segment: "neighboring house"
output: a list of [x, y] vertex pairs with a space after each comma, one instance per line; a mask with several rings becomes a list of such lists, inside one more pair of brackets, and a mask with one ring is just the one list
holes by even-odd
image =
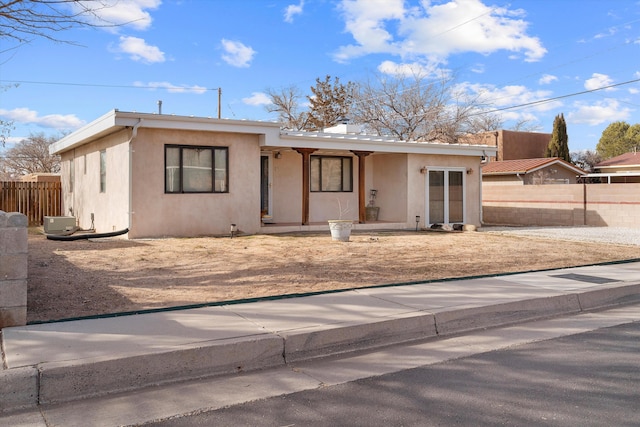
[[[465, 223], [480, 226], [481, 217], [481, 159], [483, 155], [495, 155], [496, 148], [483, 145], [408, 142], [356, 133], [351, 124], [323, 132], [303, 132], [281, 131], [278, 123], [124, 112], [114, 110], [51, 145], [51, 153], [61, 155], [64, 213], [73, 213], [81, 228], [89, 228], [93, 219], [97, 233], [129, 229], [128, 238], [176, 236], [229, 235], [231, 223], [246, 234], [328, 229], [327, 220], [341, 218], [356, 221], [355, 229], [402, 229], [427, 226], [436, 223]], [[377, 190], [375, 204], [380, 208], [377, 221], [367, 221], [365, 212], [371, 190]]]
[[61, 182], [61, 177], [59, 173], [33, 173], [25, 175], [20, 177], [20, 181], [25, 182], [53, 182], [57, 183]]
[[483, 185], [507, 184], [520, 185], [553, 184], [574, 184], [578, 182], [578, 177], [584, 175], [585, 171], [565, 161], [558, 158], [537, 158], [533, 159], [526, 159], [489, 162], [483, 165], [482, 169]]
[[495, 160], [499, 161], [540, 158], [545, 157], [547, 148], [553, 134], [547, 133], [525, 132], [520, 131], [498, 130], [466, 136], [461, 140], [473, 144], [484, 144], [497, 147], [497, 152], [495, 156], [488, 156], [487, 160], [493, 161]]
[[637, 151], [633, 151], [606, 160], [599, 163], [594, 166], [596, 173], [586, 175], [590, 178], [599, 178], [601, 182], [612, 183], [640, 183], [640, 155]]

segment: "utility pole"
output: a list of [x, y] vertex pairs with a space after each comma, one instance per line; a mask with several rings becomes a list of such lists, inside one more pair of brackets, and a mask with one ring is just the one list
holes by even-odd
[[222, 118], [221, 117], [221, 89], [219, 86], [218, 91], [218, 119]]

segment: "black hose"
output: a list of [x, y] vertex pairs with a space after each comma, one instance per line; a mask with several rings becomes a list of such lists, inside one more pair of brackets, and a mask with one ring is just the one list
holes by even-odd
[[85, 239], [100, 238], [112, 237], [121, 235], [125, 234], [129, 232], [129, 228], [125, 228], [127, 229], [112, 232], [104, 233], [89, 233], [85, 234], [63, 235], [54, 235], [48, 234], [46, 235], [47, 239], [51, 240], [62, 241], [69, 241]]

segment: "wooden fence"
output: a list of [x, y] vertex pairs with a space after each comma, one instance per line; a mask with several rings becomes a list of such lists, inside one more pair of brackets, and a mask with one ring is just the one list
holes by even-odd
[[62, 211], [61, 204], [61, 182], [18, 182], [10, 181], [8, 182], [0, 182], [0, 210], [7, 212], [19, 212], [27, 216], [30, 227], [31, 226], [44, 224], [44, 216], [61, 216]]

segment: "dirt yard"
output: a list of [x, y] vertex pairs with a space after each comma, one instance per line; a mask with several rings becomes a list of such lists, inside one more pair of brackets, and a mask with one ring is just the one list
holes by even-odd
[[640, 258], [640, 247], [499, 235], [482, 232], [381, 232], [353, 233], [350, 242], [333, 242], [328, 233], [292, 235], [260, 235], [231, 238], [202, 238], [147, 240], [126, 240], [104, 239], [60, 242], [50, 240], [31, 230], [29, 241], [28, 322], [50, 320], [164, 307], [387, 284], [582, 265], [623, 259]]

